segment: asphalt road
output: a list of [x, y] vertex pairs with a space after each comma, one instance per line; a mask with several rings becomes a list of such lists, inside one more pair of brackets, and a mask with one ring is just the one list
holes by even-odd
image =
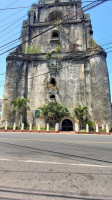
[[59, 134], [15, 133], [0, 133], [0, 200], [43, 200], [80, 199], [90, 200], [91, 199], [112, 200], [112, 136], [98, 135], [86, 135], [64, 134]]

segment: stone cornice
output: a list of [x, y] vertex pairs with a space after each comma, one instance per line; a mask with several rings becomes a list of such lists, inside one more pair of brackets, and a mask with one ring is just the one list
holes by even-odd
[[[104, 50], [102, 49], [94, 52], [86, 51], [74, 52], [70, 53], [72, 52], [60, 53], [53, 53], [49, 59], [46, 59], [46, 53], [36, 54], [27, 54], [13, 53], [8, 55], [7, 60], [8, 61], [14, 60], [19, 61], [31, 62], [32, 61], [46, 61], [51, 59], [51, 58], [55, 59], [64, 60], [82, 60], [91, 58], [97, 56], [102, 55], [106, 58], [107, 55], [106, 52], [102, 51]], [[59, 57], [61, 58], [57, 58], [57, 55], [61, 56]]]
[[[37, 27], [42, 27], [42, 26], [52, 26], [51, 22], [39, 22], [35, 24], [30, 24], [30, 25], [28, 25], [29, 28], [37, 28]], [[68, 20], [67, 22], [63, 22], [63, 26], [64, 24], [78, 24], [78, 23], [86, 22], [87, 21], [88, 22], [88, 20], [87, 19], [76, 19], [75, 20], [73, 19], [73, 20]], [[89, 21], [90, 21], [90, 20]]]

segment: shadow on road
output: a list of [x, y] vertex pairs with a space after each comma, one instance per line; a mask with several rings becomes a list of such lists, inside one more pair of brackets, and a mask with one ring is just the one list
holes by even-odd
[[[27, 195], [23, 197], [27, 197], [28, 198], [31, 194], [31, 196], [35, 196], [36, 198], [39, 197], [46, 197], [50, 198], [52, 197], [53, 199], [58, 198], [68, 199], [85, 200], [101, 200], [112, 199], [112, 196], [104, 196], [103, 194], [103, 196], [96, 194], [98, 195], [91, 196], [84, 194], [85, 195], [69, 193], [63, 192], [63, 194], [60, 193], [56, 191], [40, 191], [29, 189], [18, 188], [14, 188], [8, 187], [9, 188], [4, 187], [0, 187], [0, 188], [4, 188], [5, 189], [0, 189], [0, 193], [5, 193], [5, 195], [15, 195], [13, 194], [20, 195]], [[21, 200], [20, 196], [19, 199], [15, 198], [11, 198], [9, 197], [7, 198], [0, 196], [0, 199], [3, 200]]]
[[25, 146], [14, 144], [7, 143], [3, 142], [0, 142], [0, 146], [5, 146], [18, 149], [30, 151], [28, 152], [32, 153], [30, 152], [37, 154], [39, 153], [40, 155], [40, 153], [43, 154], [49, 155], [54, 157], [54, 156], [58, 157], [63, 158], [74, 160], [78, 159], [78, 162], [80, 158], [82, 163], [83, 161], [83, 160], [90, 163], [90, 162], [94, 164], [96, 164], [96, 162], [100, 162], [110, 164], [112, 164], [112, 161], [110, 161], [99, 159], [89, 157], [85, 156], [82, 156], [64, 153], [55, 151], [53, 151], [42, 149], [31, 147]]

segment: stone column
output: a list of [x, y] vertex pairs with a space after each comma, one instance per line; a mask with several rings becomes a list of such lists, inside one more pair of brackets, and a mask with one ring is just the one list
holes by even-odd
[[79, 127], [77, 123], [75, 123], [75, 131], [78, 132], [79, 131]]
[[59, 123], [56, 123], [55, 126], [55, 131], [58, 132], [59, 130]]
[[107, 123], [106, 126], [106, 132], [109, 133], [109, 127]]
[[99, 132], [98, 124], [96, 124], [96, 132]]
[[105, 128], [103, 122], [102, 125], [102, 130], [106, 129]]
[[32, 131], [32, 123], [30, 123], [30, 125], [29, 130]]
[[47, 123], [47, 132], [49, 132], [49, 123]]
[[40, 133], [40, 124], [38, 124], [38, 130]]
[[9, 122], [5, 121], [5, 131], [7, 131], [8, 127], [8, 123]]
[[90, 125], [86, 124], [86, 132], [89, 132], [89, 126]]
[[14, 123], [13, 127], [13, 131], [17, 130], [16, 129], [16, 123]]
[[21, 131], [25, 130], [24, 129], [24, 123], [22, 123]]

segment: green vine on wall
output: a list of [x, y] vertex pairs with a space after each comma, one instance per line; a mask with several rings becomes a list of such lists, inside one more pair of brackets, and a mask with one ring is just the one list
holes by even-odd
[[26, 54], [40, 54], [41, 52], [41, 48], [38, 46], [33, 45], [35, 44], [31, 44], [29, 45], [24, 48], [23, 49], [23, 53]]
[[[55, 49], [54, 48], [51, 52], [47, 52], [45, 56], [47, 60], [48, 59], [51, 58], [52, 54], [55, 53], [60, 53], [61, 51], [61, 46], [59, 45], [57, 45]], [[59, 58], [58, 57], [58, 59], [59, 59]]]

